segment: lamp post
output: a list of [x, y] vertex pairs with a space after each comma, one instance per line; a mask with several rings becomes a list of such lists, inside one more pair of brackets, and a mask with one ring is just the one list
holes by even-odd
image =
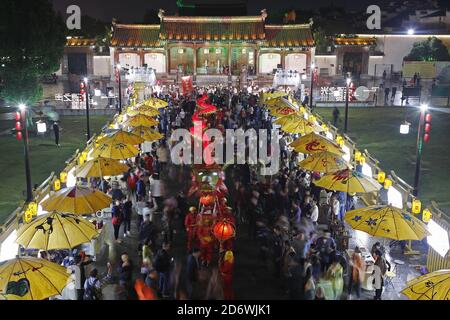
[[421, 161], [423, 145], [423, 134], [425, 118], [425, 114], [428, 108], [428, 105], [424, 104], [423, 103], [420, 107], [421, 111], [420, 112], [420, 116], [418, 126], [418, 130], [416, 148], [416, 162], [413, 194], [416, 198], [418, 196], [419, 186], [420, 175], [421, 165]]
[[347, 133], [348, 127], [348, 118], [349, 100], [349, 86], [351, 82], [351, 78], [347, 78], [346, 81], [346, 91], [345, 108], [345, 116], [344, 129], [344, 133]]
[[314, 75], [315, 63], [313, 62], [312, 61], [310, 70], [311, 69], [310, 73], [311, 78], [310, 87], [310, 108], [313, 108], [313, 93]]
[[119, 64], [116, 65], [117, 71], [118, 82], [119, 98], [119, 113], [122, 113], [122, 103], [121, 80], [121, 65]]
[[28, 139], [27, 118], [26, 119], [27, 113], [27, 109], [26, 105], [20, 103], [19, 108], [19, 109], [21, 113], [21, 117], [23, 128], [24, 153], [25, 163], [25, 169], [27, 189], [26, 198], [26, 202], [31, 202], [33, 199], [33, 195], [31, 177], [30, 165], [29, 158]]
[[89, 86], [88, 79], [86, 76], [84, 79], [84, 83], [86, 87], [86, 93], [85, 91], [86, 99], [86, 113], [87, 137], [87, 141], [89, 141], [91, 137], [90, 129], [90, 125], [89, 104]]

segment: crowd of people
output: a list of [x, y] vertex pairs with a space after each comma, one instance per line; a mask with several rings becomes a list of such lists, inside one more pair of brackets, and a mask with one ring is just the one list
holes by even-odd
[[[85, 276], [85, 267], [93, 262], [84, 256], [76, 256], [71, 263], [74, 273], [78, 299], [101, 299], [101, 288], [112, 282], [117, 285], [117, 298], [126, 299], [234, 299], [232, 273], [224, 272], [224, 262], [234, 261], [233, 250], [226, 250], [206, 264], [200, 250], [192, 235], [198, 213], [198, 199], [188, 195], [191, 179], [191, 167], [171, 164], [170, 150], [175, 142], [170, 139], [172, 130], [179, 128], [190, 128], [198, 97], [207, 93], [209, 102], [218, 108], [209, 121], [211, 126], [221, 129], [272, 129], [273, 119], [259, 100], [258, 94], [236, 88], [220, 87], [198, 89], [185, 97], [174, 89], [154, 95], [168, 102], [168, 108], [160, 109], [158, 130], [166, 137], [152, 144], [151, 150], [126, 161], [130, 169], [117, 179], [93, 179], [90, 184], [111, 195], [113, 202], [111, 210], [114, 239], [120, 249], [137, 240], [138, 261], [132, 261], [131, 256], [136, 256], [123, 251], [114, 269], [108, 262], [105, 276], [101, 278], [96, 267]], [[285, 133], [280, 135], [281, 168], [275, 176], [259, 176], [257, 166], [245, 164], [227, 166], [224, 170], [228, 192], [228, 201], [240, 238], [245, 238], [258, 254], [256, 263], [271, 272], [289, 299], [346, 299], [351, 295], [360, 299], [361, 280], [365, 267], [358, 247], [350, 257], [345, 255], [346, 239], [342, 220], [346, 211], [355, 207], [355, 198], [342, 192], [334, 192], [315, 186], [313, 181], [320, 176], [298, 167], [298, 162], [305, 156], [289, 149], [288, 144], [296, 137]], [[380, 299], [386, 266], [383, 250], [377, 248], [373, 253], [375, 258], [374, 285], [376, 289], [375, 299]], [[325, 292], [325, 282], [331, 288], [331, 292]]]

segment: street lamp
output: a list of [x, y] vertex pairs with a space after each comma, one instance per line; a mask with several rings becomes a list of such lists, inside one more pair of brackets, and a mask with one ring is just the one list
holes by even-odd
[[90, 125], [89, 106], [89, 85], [88, 78], [86, 77], [84, 77], [84, 83], [86, 87], [86, 93], [85, 91], [86, 97], [86, 112], [87, 130], [87, 141], [89, 141], [91, 137], [90, 129]]
[[423, 134], [425, 118], [426, 111], [428, 110], [428, 105], [423, 103], [420, 107], [420, 117], [418, 125], [418, 131], [416, 147], [416, 163], [414, 183], [414, 188], [413, 193], [416, 198], [418, 195], [418, 191], [420, 175], [421, 165], [421, 161], [423, 145]]
[[21, 113], [21, 117], [23, 130], [24, 152], [25, 163], [25, 167], [26, 181], [27, 187], [26, 202], [31, 202], [33, 199], [31, 176], [29, 157], [28, 140], [27, 117], [26, 119], [27, 112], [27, 108], [25, 104], [19, 104], [19, 106], [18, 107]]
[[346, 80], [346, 92], [345, 109], [345, 116], [344, 129], [344, 133], [347, 133], [348, 125], [348, 118], [349, 100], [349, 86], [351, 82], [351, 78], [348, 77]]
[[410, 30], [409, 28], [407, 32], [408, 34], [409, 35], [414, 35], [415, 32], [414, 29], [410, 28]]
[[313, 106], [313, 92], [314, 74], [315, 64], [313, 61], [311, 64], [310, 72], [311, 76], [310, 89], [310, 107], [312, 110]]
[[117, 71], [116, 71], [118, 84], [119, 96], [119, 113], [122, 113], [122, 101], [121, 84], [121, 65], [119, 64], [116, 65]]

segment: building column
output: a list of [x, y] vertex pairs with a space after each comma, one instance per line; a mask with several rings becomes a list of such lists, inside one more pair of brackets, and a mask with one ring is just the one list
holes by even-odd
[[140, 67], [144, 67], [143, 66], [145, 62], [145, 53], [142, 49], [139, 51], [140, 63]]
[[170, 72], [170, 49], [167, 45], [166, 43], [165, 48], [165, 53], [166, 69], [166, 73], [169, 74]]
[[255, 58], [254, 56], [255, 62], [255, 75], [259, 75], [259, 56], [260, 52], [259, 48], [256, 48], [255, 53]]
[[231, 46], [231, 42], [229, 42], [228, 45], [228, 65], [229, 71], [228, 80], [228, 84], [231, 85], [232, 83], [232, 74], [231, 57], [231, 52], [232, 48]]
[[282, 49], [281, 52], [281, 64], [283, 71], [285, 68], [285, 62], [286, 54], [285, 49]]

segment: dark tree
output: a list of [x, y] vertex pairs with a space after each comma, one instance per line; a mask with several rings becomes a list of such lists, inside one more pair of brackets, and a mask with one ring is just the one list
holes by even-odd
[[65, 43], [65, 25], [61, 17], [55, 13], [49, 0], [0, 0], [0, 78], [1, 82], [0, 97], [11, 104], [25, 103], [32, 104], [42, 96], [42, 88], [40, 82], [43, 76], [47, 76], [58, 70]]
[[405, 57], [405, 60], [414, 61], [450, 61], [449, 49], [445, 46], [441, 40], [435, 37], [431, 37], [424, 41], [415, 43], [414, 44], [409, 55]]

